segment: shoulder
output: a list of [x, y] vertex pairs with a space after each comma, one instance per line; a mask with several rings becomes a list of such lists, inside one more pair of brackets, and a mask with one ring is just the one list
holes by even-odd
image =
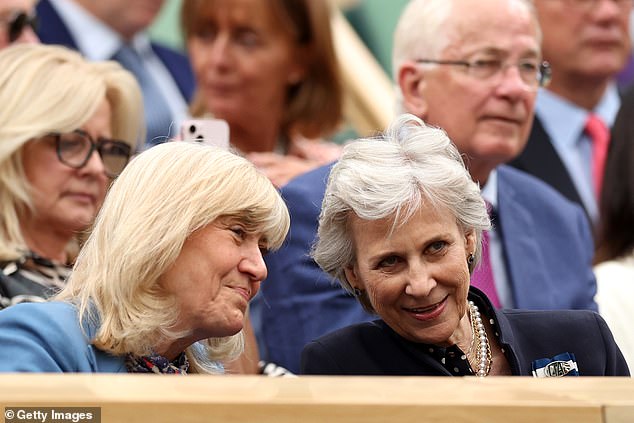
[[4, 345], [0, 350], [0, 371], [38, 371], [45, 372], [68, 371], [78, 371], [76, 355], [84, 354], [88, 341], [79, 324], [75, 307], [70, 304], [61, 302], [47, 302], [45, 303], [27, 303], [15, 305], [0, 312], [0, 345]]
[[317, 206], [321, 210], [321, 202], [323, 198], [329, 175], [332, 167], [334, 163], [321, 166], [297, 177], [293, 179], [280, 190], [282, 197], [289, 202], [297, 201], [301, 203], [309, 203]]
[[189, 67], [189, 62], [185, 54], [177, 50], [155, 42], [152, 42], [151, 45], [156, 55], [165, 61], [185, 63], [187, 64], [187, 67]]

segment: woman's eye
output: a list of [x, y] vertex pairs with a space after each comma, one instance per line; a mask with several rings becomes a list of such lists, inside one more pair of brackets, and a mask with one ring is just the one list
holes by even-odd
[[377, 267], [380, 268], [387, 268], [395, 266], [398, 262], [399, 260], [397, 256], [389, 256], [384, 258], [379, 262]]
[[257, 33], [251, 30], [242, 30], [237, 33], [236, 38], [237, 42], [241, 45], [247, 47], [254, 47], [260, 44], [260, 39]]
[[246, 231], [241, 227], [231, 227], [230, 229], [238, 238], [243, 239], [246, 237]]
[[435, 254], [443, 251], [445, 248], [447, 244], [445, 241], [436, 241], [429, 245], [428, 250], [433, 254]]

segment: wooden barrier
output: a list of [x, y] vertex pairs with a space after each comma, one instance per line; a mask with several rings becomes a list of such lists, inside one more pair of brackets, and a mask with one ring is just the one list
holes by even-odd
[[[214, 376], [192, 375], [186, 377], [145, 375], [67, 374], [55, 375], [37, 374], [0, 374], [0, 411], [4, 412], [6, 407], [101, 407], [101, 422], [261, 422], [265, 423], [316, 422], [320, 423], [383, 422], [520, 422], [622, 423], [634, 421], [634, 378], [596, 378], [570, 377], [558, 379], [536, 379], [525, 377], [460, 378], [418, 377], [322, 377], [270, 378], [259, 376]], [[14, 423], [19, 420], [13, 419], [5, 422]]]

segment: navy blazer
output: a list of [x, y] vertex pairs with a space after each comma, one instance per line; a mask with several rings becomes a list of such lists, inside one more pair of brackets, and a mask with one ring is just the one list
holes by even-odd
[[509, 164], [514, 167], [532, 175], [545, 182], [571, 201], [577, 204], [583, 209], [586, 216], [589, 219], [587, 212], [571, 176], [553, 145], [553, 141], [544, 128], [539, 118], [535, 114], [529, 139], [523, 152]]
[[24, 303], [15, 305], [0, 311], [0, 372], [85, 372], [126, 373], [125, 357], [108, 354], [91, 345], [90, 340], [95, 336], [96, 324], [89, 322], [84, 323], [83, 331], [79, 323], [76, 309], [73, 305], [63, 302], [45, 302], [43, 303]]
[[[547, 185], [533, 177], [506, 166], [499, 166], [498, 170], [498, 221], [494, 223], [501, 233], [509, 279], [516, 308], [529, 309], [581, 309], [598, 310], [593, 298], [596, 291], [596, 282], [592, 269], [593, 244], [588, 223], [582, 210], [562, 197]], [[288, 206], [292, 224], [282, 249], [265, 256], [269, 276], [261, 286], [260, 311], [261, 327], [257, 334], [262, 356], [295, 372], [299, 371], [300, 354], [305, 343], [342, 327], [376, 318], [363, 310], [359, 303], [318, 267], [309, 255], [317, 230], [319, 213], [331, 164], [299, 176], [282, 188], [281, 193]]]
[[[491, 307], [487, 313], [493, 313], [499, 335], [499, 342], [504, 351], [513, 375], [531, 376], [533, 361], [545, 358], [552, 358], [562, 353], [574, 353], [580, 376], [629, 376], [628, 367], [605, 322], [596, 312], [581, 310], [537, 311], [517, 310], [494, 311]], [[351, 326], [327, 335], [308, 344], [303, 351], [301, 373], [306, 374], [337, 375], [452, 376], [451, 372], [427, 352], [429, 345], [420, 344], [404, 339], [381, 320]]]
[[[37, 33], [42, 43], [63, 45], [74, 50], [78, 49], [77, 44], [63, 20], [51, 4], [49, 0], [41, 0], [35, 5], [39, 23]], [[186, 102], [190, 102], [195, 89], [195, 80], [189, 59], [184, 54], [156, 43], [151, 43], [152, 50], [162, 62], [171, 75]]]

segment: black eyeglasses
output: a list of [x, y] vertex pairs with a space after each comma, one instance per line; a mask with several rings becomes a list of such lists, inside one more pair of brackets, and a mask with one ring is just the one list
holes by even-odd
[[36, 15], [31, 15], [23, 11], [17, 11], [9, 17], [9, 19], [5, 21], [7, 29], [7, 38], [9, 43], [15, 42], [22, 34], [26, 27], [31, 27], [35, 31], [36, 31], [38, 23]]
[[70, 167], [77, 169], [84, 167], [88, 162], [93, 152], [97, 150], [104, 165], [106, 174], [111, 177], [116, 177], [123, 171], [129, 160], [131, 153], [131, 146], [122, 141], [113, 140], [100, 137], [96, 141], [86, 132], [78, 129], [72, 132], [63, 134], [55, 133], [48, 135], [54, 137], [56, 146], [56, 151], [59, 161]]
[[418, 59], [416, 63], [422, 63], [459, 66], [464, 67], [467, 74], [475, 78], [484, 80], [492, 78], [513, 65], [518, 68], [521, 79], [528, 86], [532, 88], [543, 87], [547, 86], [551, 78], [551, 69], [549, 63], [544, 61], [540, 63], [534, 60], [523, 60], [515, 64], [496, 59], [464, 61], [456, 60], [442, 60]]

